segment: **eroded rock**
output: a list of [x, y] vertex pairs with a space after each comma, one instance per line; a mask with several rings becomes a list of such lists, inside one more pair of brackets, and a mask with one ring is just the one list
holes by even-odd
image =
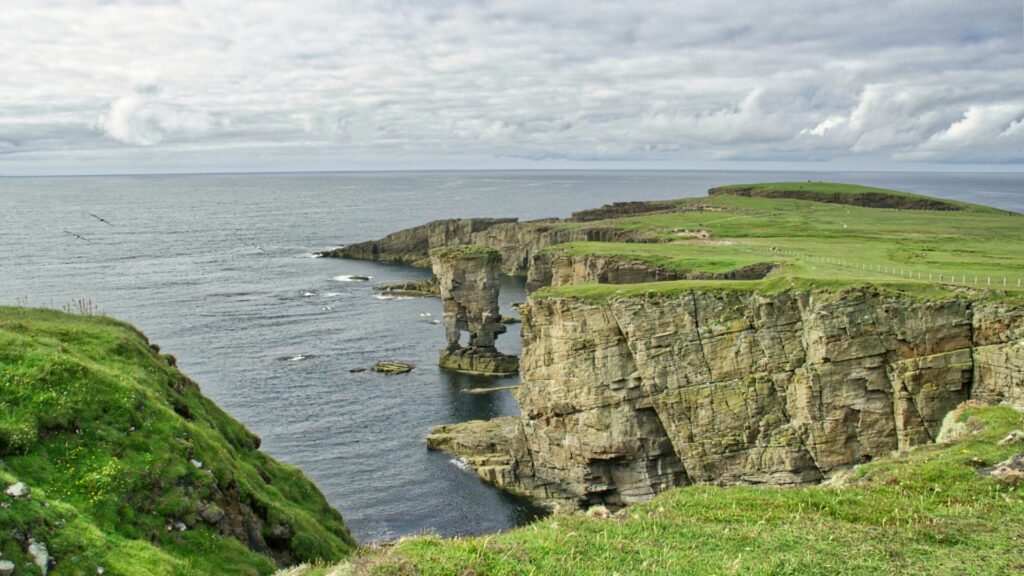
[[[444, 368], [471, 373], [502, 375], [515, 373], [518, 369], [518, 358], [500, 353], [495, 347], [495, 339], [507, 329], [501, 322], [498, 302], [501, 255], [496, 251], [481, 245], [469, 245], [431, 251], [432, 268], [438, 281], [444, 312], [443, 320], [446, 334], [446, 346], [439, 354], [439, 365]], [[469, 333], [468, 345], [464, 347], [460, 343], [463, 330]]]
[[946, 414], [965, 401], [1019, 405], [1024, 386], [1015, 367], [1021, 360], [1024, 313], [957, 297], [935, 302], [888, 296], [869, 290], [852, 289], [841, 292], [785, 292], [769, 296], [749, 292], [697, 291], [669, 297], [638, 297], [595, 303], [566, 299], [534, 300], [523, 307], [522, 385], [516, 392], [522, 411], [509, 451], [511, 460], [500, 482], [535, 498], [565, 498], [585, 507], [600, 505], [613, 507], [644, 501], [666, 488], [693, 483], [796, 485], [819, 482], [856, 464], [936, 440]]

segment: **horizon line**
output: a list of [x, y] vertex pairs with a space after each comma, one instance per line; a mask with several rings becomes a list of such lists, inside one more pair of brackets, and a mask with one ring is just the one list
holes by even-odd
[[865, 169], [753, 168], [622, 168], [596, 167], [594, 168], [403, 168], [369, 169], [296, 170], [220, 171], [144, 172], [112, 172], [45, 174], [0, 174], [0, 179], [41, 178], [138, 177], [173, 176], [259, 176], [317, 174], [397, 173], [508, 172], [734, 172], [800, 172], [804, 173], [897, 174], [905, 173], [910, 174], [1013, 174], [1024, 175], [1024, 167], [1014, 170], [952, 169]]

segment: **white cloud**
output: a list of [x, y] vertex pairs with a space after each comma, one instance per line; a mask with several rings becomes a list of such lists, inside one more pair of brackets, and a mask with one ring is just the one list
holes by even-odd
[[100, 118], [100, 125], [105, 134], [118, 141], [127, 144], [145, 146], [153, 146], [169, 139], [194, 139], [205, 134], [210, 129], [210, 121], [206, 114], [200, 111], [191, 110], [158, 100], [159, 88], [154, 84], [148, 84], [137, 87], [134, 94], [117, 99], [106, 114]]
[[641, 4], [602, 1], [496, 0], [453, 2], [350, 0], [259, 1], [195, 0], [130, 2], [7, 0], [0, 16], [0, 53], [5, 55], [0, 90], [0, 160], [21, 157], [49, 167], [74, 150], [87, 157], [159, 157], [188, 159], [198, 146], [208, 160], [238, 166], [255, 150], [294, 159], [303, 148], [336, 168], [359, 167], [360, 162], [399, 167], [408, 158], [444, 165], [462, 159], [478, 164], [555, 159], [686, 162], [722, 159], [793, 160], [881, 159], [1023, 163], [1021, 116], [1008, 111], [1024, 92], [1024, 62], [1020, 61], [1019, 8], [1000, 1], [908, 0], [823, 3], [806, 0], [742, 2], [652, 0]]

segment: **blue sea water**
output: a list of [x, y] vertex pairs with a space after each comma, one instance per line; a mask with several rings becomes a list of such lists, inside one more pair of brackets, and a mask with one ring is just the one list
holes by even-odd
[[[88, 299], [108, 314], [133, 323], [179, 360], [179, 364], [217, 403], [263, 438], [263, 449], [278, 459], [300, 466], [341, 512], [361, 543], [427, 532], [449, 535], [494, 532], [529, 521], [537, 512], [528, 504], [484, 485], [444, 454], [427, 452], [423, 440], [434, 424], [515, 414], [519, 410], [511, 393], [469, 394], [467, 388], [513, 384], [516, 380], [461, 376], [442, 372], [434, 364], [444, 339], [437, 299], [377, 299], [371, 285], [427, 277], [430, 273], [410, 267], [310, 257], [317, 251], [371, 238], [433, 219], [478, 216], [553, 217], [615, 201], [662, 199], [703, 195], [709, 187], [731, 183], [788, 180], [838, 180], [900, 189], [1024, 212], [1024, 174], [535, 171], [531, 172], [427, 172], [0, 178], [0, 303], [60, 307], [71, 300]], [[417, 368], [401, 377], [348, 372], [387, 359], [409, 361]], [[503, 313], [514, 314], [507, 305], [524, 298], [521, 282], [508, 278], [502, 290]], [[499, 348], [512, 354], [518, 351], [518, 326], [499, 339]], [[352, 274], [372, 276], [371, 282], [351, 281]]]

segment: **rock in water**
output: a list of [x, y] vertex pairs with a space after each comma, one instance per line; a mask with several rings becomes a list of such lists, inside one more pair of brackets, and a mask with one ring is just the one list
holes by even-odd
[[[440, 352], [439, 365], [443, 368], [464, 372], [497, 375], [514, 374], [518, 369], [518, 357], [501, 354], [495, 349], [496, 336], [504, 332], [498, 302], [501, 255], [496, 250], [478, 244], [447, 248], [442, 248], [431, 251], [431, 261], [434, 273], [437, 278], [443, 305], [447, 347]], [[460, 342], [463, 329], [469, 332], [469, 345], [463, 349]]]
[[392, 361], [385, 361], [377, 364], [372, 368], [372, 371], [387, 374], [401, 374], [410, 372], [414, 367], [410, 364]]

